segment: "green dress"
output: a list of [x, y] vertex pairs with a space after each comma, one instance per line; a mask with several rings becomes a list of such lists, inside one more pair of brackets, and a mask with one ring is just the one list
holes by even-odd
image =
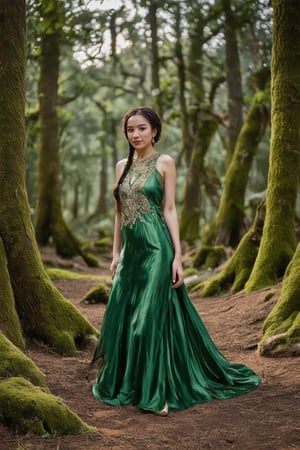
[[168, 403], [169, 411], [180, 410], [214, 399], [225, 399], [249, 392], [259, 386], [260, 378], [247, 366], [230, 362], [222, 355], [213, 342], [196, 310], [190, 301], [185, 284], [177, 289], [172, 288], [171, 269], [174, 253], [170, 235], [162, 216], [163, 186], [163, 178], [155, 166], [160, 155], [156, 153], [141, 164], [134, 162], [126, 178], [120, 187], [120, 195], [122, 207], [122, 248], [119, 262], [103, 320], [100, 334], [93, 361], [102, 360], [93, 389], [93, 396], [100, 401], [113, 405], [133, 404], [144, 410], [159, 411]]

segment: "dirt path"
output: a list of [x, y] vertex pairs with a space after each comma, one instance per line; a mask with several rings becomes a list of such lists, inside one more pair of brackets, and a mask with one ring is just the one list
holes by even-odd
[[[204, 299], [193, 298], [192, 300], [214, 340], [226, 357], [235, 362], [242, 362], [253, 368], [262, 378], [262, 385], [255, 391], [243, 396], [224, 401], [215, 401], [196, 406], [192, 409], [171, 414], [167, 418], [158, 417], [152, 414], [143, 414], [131, 406], [117, 408], [99, 403], [91, 396], [91, 388], [96, 372], [89, 370], [88, 366], [93, 350], [92, 346], [80, 354], [78, 358], [63, 358], [46, 349], [30, 344], [26, 352], [46, 375], [47, 383], [53, 394], [60, 396], [70, 408], [89, 424], [97, 427], [98, 433], [46, 439], [30, 435], [23, 436], [14, 434], [5, 427], [0, 426], [0, 450], [73, 450], [84, 449], [91, 450], [114, 449], [126, 450], [135, 449], [168, 450], [201, 449], [223, 450], [227, 449], [246, 450], [275, 450], [300, 449], [300, 358], [288, 358], [272, 359], [259, 357], [256, 351], [256, 345], [261, 335], [262, 322], [279, 296], [264, 302], [268, 289], [249, 296], [242, 294]], [[79, 305], [80, 299], [96, 282], [82, 280], [78, 281], [57, 281], [56, 285], [66, 298], [72, 301], [98, 329], [105, 309], [105, 305]], [[105, 267], [92, 272], [101, 274]]]

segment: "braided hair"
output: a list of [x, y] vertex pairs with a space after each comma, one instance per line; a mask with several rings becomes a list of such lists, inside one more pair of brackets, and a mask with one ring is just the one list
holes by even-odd
[[[144, 117], [150, 124], [152, 128], [156, 130], [156, 134], [153, 139], [155, 144], [160, 139], [161, 133], [161, 122], [160, 118], [155, 111], [150, 108], [145, 106], [141, 106], [136, 108], [130, 109], [124, 116], [122, 120], [122, 128], [126, 138], [128, 141], [127, 130], [127, 125], [128, 121], [132, 116], [136, 115], [140, 115]], [[117, 211], [121, 212], [121, 205], [119, 193], [119, 188], [122, 183], [126, 177], [132, 164], [135, 150], [133, 146], [129, 142], [129, 151], [127, 160], [122, 173], [119, 179], [115, 185], [113, 191], [114, 199], [115, 197]]]

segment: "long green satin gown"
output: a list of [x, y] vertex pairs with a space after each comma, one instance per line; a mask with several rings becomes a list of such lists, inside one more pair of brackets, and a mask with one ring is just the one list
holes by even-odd
[[120, 188], [120, 195], [122, 206], [122, 248], [119, 262], [103, 320], [100, 334], [93, 361], [102, 360], [93, 389], [93, 396], [100, 401], [113, 405], [133, 404], [144, 410], [159, 411], [168, 403], [169, 411], [180, 410], [214, 399], [225, 399], [249, 392], [259, 386], [260, 378], [247, 366], [230, 362], [222, 355], [213, 342], [196, 310], [190, 301], [185, 284], [177, 289], [172, 288], [171, 269], [174, 253], [171, 238], [162, 216], [163, 180], [156, 167], [159, 154], [155, 153], [140, 165], [135, 161]]

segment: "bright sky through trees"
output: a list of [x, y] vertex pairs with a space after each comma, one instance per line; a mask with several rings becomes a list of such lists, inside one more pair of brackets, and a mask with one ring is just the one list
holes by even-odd
[[121, 0], [90, 0], [92, 1], [88, 1], [88, 7], [93, 10], [98, 9], [102, 10], [113, 9], [117, 8], [121, 6], [122, 2]]

